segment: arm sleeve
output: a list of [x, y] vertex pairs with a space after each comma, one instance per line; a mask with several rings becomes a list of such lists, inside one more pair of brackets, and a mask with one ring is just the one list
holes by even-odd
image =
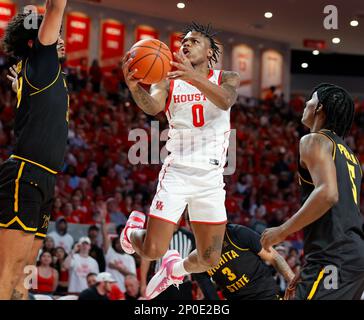
[[51, 45], [44, 46], [40, 42], [38, 38], [37, 38], [34, 43], [28, 59], [26, 71], [27, 75], [27, 78], [32, 85], [39, 89], [41, 89], [52, 83], [56, 78], [59, 71], [59, 62], [57, 50], [57, 42]]
[[237, 245], [242, 248], [248, 248], [257, 255], [262, 249], [262, 247], [260, 243], [260, 235], [251, 229], [241, 226], [237, 225], [233, 227], [235, 228], [229, 230], [229, 233], [232, 237], [232, 241]]
[[215, 286], [214, 286], [206, 272], [202, 273], [198, 273], [193, 275], [194, 279], [196, 280], [200, 288], [204, 295], [206, 300], [219, 300], [219, 297], [216, 290]]

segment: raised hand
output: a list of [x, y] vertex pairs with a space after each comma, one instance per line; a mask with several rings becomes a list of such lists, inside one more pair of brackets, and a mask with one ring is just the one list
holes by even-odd
[[16, 71], [16, 65], [14, 65], [9, 68], [9, 72], [11, 72], [7, 75], [8, 81], [9, 79], [12, 83], [12, 89], [16, 94], [18, 90], [18, 75]]
[[199, 75], [195, 70], [192, 65], [189, 59], [181, 52], [175, 53], [177, 52], [173, 53], [173, 54], [176, 61], [171, 61], [171, 65], [178, 69], [177, 70], [169, 72], [168, 72], [167, 76], [170, 80], [174, 79], [178, 79], [186, 81], [191, 81], [195, 79]]

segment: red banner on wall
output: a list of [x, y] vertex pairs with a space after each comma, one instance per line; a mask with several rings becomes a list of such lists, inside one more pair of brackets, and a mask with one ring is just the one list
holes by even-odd
[[147, 39], [159, 39], [159, 32], [155, 29], [152, 27], [144, 25], [141, 25], [136, 28], [136, 41]]
[[90, 26], [90, 18], [84, 14], [80, 13], [72, 12], [67, 15], [66, 30], [66, 41], [67, 63], [68, 66], [80, 66], [87, 67], [88, 65], [89, 48]]
[[243, 44], [238, 44], [233, 47], [232, 52], [232, 71], [239, 73], [240, 79], [240, 85], [237, 90], [238, 94], [242, 96], [249, 97], [253, 97], [253, 81], [254, 69], [253, 71], [254, 65], [254, 50], [250, 46]]
[[281, 53], [277, 51], [272, 49], [268, 49], [263, 52], [261, 59], [262, 59], [261, 66], [261, 97], [265, 99], [267, 94], [272, 86], [276, 87], [277, 91], [276, 93], [279, 94], [283, 87], [283, 70], [284, 62], [283, 57]]
[[327, 47], [326, 42], [325, 40], [320, 40], [308, 39], [304, 39], [303, 43], [305, 48], [311, 48], [320, 50], [321, 49], [325, 49]]
[[123, 24], [115, 20], [105, 20], [101, 22], [101, 41], [100, 60], [100, 64], [101, 68], [105, 71], [109, 71], [119, 63], [124, 52], [125, 28]]
[[181, 46], [181, 39], [182, 33], [176, 32], [175, 32], [170, 35], [170, 49], [172, 53], [177, 52], [178, 52]]
[[0, 1], [0, 38], [2, 38], [5, 32], [6, 26], [7, 28], [8, 23], [16, 13], [16, 5], [13, 3], [9, 1]]

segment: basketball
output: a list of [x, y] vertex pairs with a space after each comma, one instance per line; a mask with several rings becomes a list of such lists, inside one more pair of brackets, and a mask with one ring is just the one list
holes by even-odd
[[150, 84], [157, 83], [164, 79], [168, 73], [171, 69], [170, 61], [172, 60], [172, 55], [170, 50], [166, 44], [158, 40], [154, 39], [144, 39], [146, 40], [141, 40], [134, 44], [130, 50], [130, 55], [133, 60], [129, 68], [131, 70], [137, 69], [138, 70], [133, 76], [138, 79], [143, 79], [142, 83], [146, 84]]

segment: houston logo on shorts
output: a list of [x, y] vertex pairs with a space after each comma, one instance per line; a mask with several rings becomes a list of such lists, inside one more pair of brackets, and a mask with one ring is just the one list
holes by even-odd
[[162, 211], [163, 209], [163, 207], [164, 205], [162, 201], [157, 201], [155, 206], [157, 210], [158, 210]]

